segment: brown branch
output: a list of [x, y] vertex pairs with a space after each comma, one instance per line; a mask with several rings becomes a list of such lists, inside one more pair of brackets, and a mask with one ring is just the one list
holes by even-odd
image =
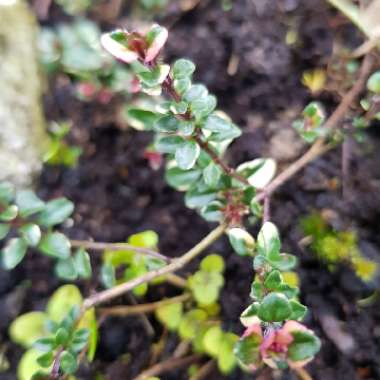
[[91, 296], [84, 301], [83, 308], [86, 310], [115, 298], [129, 291], [137, 286], [148, 282], [157, 277], [171, 273], [172, 273], [180, 269], [200, 254], [210, 245], [218, 239], [225, 231], [227, 227], [227, 224], [221, 224], [211, 232], [195, 246], [179, 258], [174, 260], [169, 264], [161, 268], [149, 272], [144, 275], [131, 280], [111, 288], [95, 294]]
[[353, 86], [347, 94], [345, 95], [340, 103], [333, 113], [325, 123], [323, 128], [330, 129], [335, 128], [339, 126], [339, 123], [343, 120], [351, 106], [355, 101], [365, 86], [368, 78], [371, 73], [373, 67], [375, 62], [375, 58], [369, 53], [363, 60], [359, 71], [358, 78]]
[[307, 371], [303, 368], [295, 368], [292, 370], [294, 370], [299, 378], [299, 379], [304, 380], [313, 380], [312, 378]]
[[256, 196], [256, 200], [259, 201], [263, 200], [267, 196], [271, 194], [287, 181], [295, 174], [299, 171], [305, 166], [316, 158], [318, 157], [333, 147], [330, 145], [324, 144], [324, 140], [320, 139], [315, 142], [307, 152], [292, 164], [288, 167], [276, 177], [265, 187], [265, 189]]
[[[154, 328], [149, 320], [145, 314], [140, 312], [141, 313], [137, 313], [138, 316], [141, 321], [142, 324], [146, 331], [148, 337], [153, 337], [155, 336], [155, 332]], [[130, 301], [133, 306], [137, 307], [139, 306], [138, 302], [132, 293], [127, 293], [127, 297]], [[103, 314], [102, 318], [106, 317]]]
[[270, 195], [266, 193], [264, 198], [263, 213], [263, 224], [269, 221], [270, 221]]
[[246, 185], [250, 185], [247, 179], [243, 177], [236, 173], [235, 169], [234, 169], [226, 164], [217, 154], [212, 147], [211, 148], [207, 141], [202, 140], [202, 138], [198, 135], [196, 135], [192, 137], [204, 151], [209, 155], [213, 162], [221, 168], [225, 174], [234, 178], [240, 182], [244, 183]]
[[167, 263], [172, 261], [172, 259], [157, 252], [153, 250], [146, 248], [141, 247], [137, 247], [127, 243], [115, 243], [97, 242], [77, 240], [70, 240], [71, 245], [74, 247], [82, 248], [90, 250], [99, 251], [109, 250], [110, 251], [115, 251], [130, 250], [143, 255], [157, 259], [161, 260]]
[[62, 346], [56, 353], [54, 357], [54, 359], [50, 375], [49, 377], [52, 379], [56, 379], [59, 377], [60, 361], [61, 354], [63, 353], [64, 349]]
[[161, 375], [163, 373], [185, 366], [187, 366], [197, 361], [201, 358], [197, 353], [196, 355], [186, 356], [188, 357], [180, 358], [176, 359], [170, 358], [160, 363], [159, 363], [144, 371], [139, 375], [132, 380], [146, 380], [150, 377]]
[[187, 280], [173, 273], [170, 273], [165, 276], [165, 280], [169, 283], [179, 288], [181, 288], [183, 289], [187, 287]]
[[102, 317], [115, 316], [122, 317], [139, 314], [145, 313], [149, 313], [153, 312], [159, 308], [170, 304], [183, 302], [188, 300], [192, 297], [189, 293], [185, 293], [185, 294], [178, 296], [166, 299], [159, 301], [146, 304], [140, 304], [124, 306], [115, 306], [108, 308], [104, 308], [100, 309], [100, 313]]
[[213, 360], [211, 360], [205, 364], [197, 371], [195, 375], [194, 375], [188, 380], [202, 380], [208, 376], [216, 367], [216, 362]]

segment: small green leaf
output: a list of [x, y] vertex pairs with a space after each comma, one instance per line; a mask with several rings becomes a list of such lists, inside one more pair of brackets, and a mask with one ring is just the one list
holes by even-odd
[[263, 189], [273, 178], [276, 172], [277, 167], [276, 162], [272, 159], [259, 158], [252, 161], [246, 162], [238, 166], [236, 170], [238, 174], [242, 176], [247, 179], [251, 186], [259, 189]]
[[153, 112], [148, 110], [140, 109], [129, 109], [128, 112], [128, 118], [131, 120], [128, 120], [132, 125], [135, 128], [139, 130], [152, 130], [155, 123], [159, 117], [159, 114]]
[[205, 182], [209, 187], [214, 188], [216, 187], [220, 179], [222, 172], [219, 166], [214, 163], [215, 162], [210, 162], [210, 163], [203, 171], [203, 178]]
[[113, 265], [106, 263], [102, 265], [100, 275], [102, 284], [108, 289], [113, 287], [116, 283], [116, 278], [115, 269]]
[[258, 312], [258, 317], [264, 321], [269, 322], [281, 322], [289, 318], [292, 312], [291, 306], [288, 299], [282, 294], [273, 292], [264, 297], [260, 305]]
[[30, 348], [35, 341], [45, 335], [45, 325], [47, 321], [47, 315], [43, 312], [30, 312], [21, 315], [14, 320], [11, 324], [9, 328], [9, 334], [12, 341], [19, 344], [25, 348]]
[[41, 241], [37, 247], [45, 254], [49, 256], [55, 257], [62, 260], [70, 258], [70, 251], [71, 245], [69, 241], [66, 236], [61, 233], [57, 232], [51, 232], [42, 237]]
[[190, 340], [194, 339], [202, 324], [207, 318], [207, 314], [204, 310], [198, 309], [193, 309], [185, 314], [181, 320], [178, 332], [181, 338]]
[[231, 130], [232, 126], [233, 126], [231, 122], [219, 116], [215, 115], [210, 115], [207, 119], [207, 120], [203, 128], [212, 132], [223, 134], [227, 133]]
[[263, 298], [265, 291], [263, 284], [258, 280], [257, 279], [252, 283], [251, 288], [250, 297], [255, 300], [260, 300]]
[[60, 322], [60, 327], [62, 327], [69, 331], [71, 331], [76, 325], [78, 321], [78, 319], [80, 315], [80, 309], [79, 305], [75, 305], [70, 308], [68, 314], [67, 312], [65, 313], [61, 323]]
[[281, 244], [278, 231], [275, 225], [270, 222], [266, 222], [262, 227], [258, 235], [257, 244], [257, 250], [260, 255], [265, 256], [272, 260], [273, 259], [278, 257], [280, 252]]
[[[36, 373], [43, 369], [38, 363], [37, 360], [41, 356], [41, 352], [35, 349], [30, 349], [24, 353], [19, 362], [17, 370], [17, 380], [31, 380]], [[42, 377], [36, 379], [40, 380]], [[46, 376], [45, 379], [49, 379]]]
[[196, 142], [192, 141], [186, 141], [179, 146], [175, 153], [175, 158], [178, 165], [180, 169], [187, 170], [191, 169], [195, 164], [199, 156], [200, 152], [200, 147]]
[[209, 114], [215, 110], [217, 103], [216, 97], [212, 95], [207, 95], [207, 96], [199, 98], [196, 99], [191, 102], [191, 108], [192, 114], [197, 118], [195, 119], [199, 120], [209, 115]]
[[41, 231], [38, 225], [30, 223], [23, 226], [19, 229], [19, 232], [23, 238], [29, 246], [34, 247], [38, 245], [40, 241], [41, 237]]
[[70, 258], [58, 260], [55, 266], [55, 272], [58, 277], [65, 280], [72, 281], [76, 279], [77, 279], [78, 275], [75, 263], [72, 257], [68, 257]]
[[168, 75], [170, 70], [170, 66], [168, 65], [157, 65], [151, 70], [147, 71], [143, 71], [139, 73], [137, 73], [137, 75], [141, 81], [141, 84], [149, 88], [153, 88], [158, 86], [162, 84], [165, 80]]
[[65, 221], [72, 213], [74, 209], [73, 203], [68, 200], [64, 198], [59, 198], [48, 202], [45, 206], [44, 210], [40, 213], [38, 219], [37, 223], [42, 226], [46, 227], [50, 227], [61, 223]]
[[294, 361], [300, 361], [305, 360], [314, 356], [320, 350], [321, 344], [320, 340], [311, 332], [301, 331], [293, 331], [292, 333], [294, 340], [289, 346], [288, 351], [289, 358]]
[[203, 344], [207, 354], [214, 358], [217, 358], [219, 354], [220, 346], [222, 342], [223, 336], [224, 335], [222, 329], [218, 326], [214, 326], [210, 328], [209, 328], [205, 334], [203, 338]]
[[70, 343], [70, 348], [73, 352], [78, 353], [80, 353], [86, 346], [89, 343], [90, 333], [89, 329], [85, 328], [81, 328], [74, 333]]
[[181, 95], [182, 95], [188, 91], [191, 87], [191, 80], [188, 78], [185, 78], [181, 79], [175, 79], [173, 83], [175, 90]]
[[229, 229], [228, 234], [229, 240], [231, 245], [236, 253], [241, 256], [253, 255], [254, 250], [255, 246], [255, 241], [253, 237], [249, 233], [243, 229], [238, 227], [233, 228]]
[[151, 230], [146, 230], [148, 231], [145, 231], [130, 235], [128, 239], [128, 243], [136, 247], [138, 247], [154, 249], [157, 247], [159, 241], [159, 237], [157, 233], [156, 232]]
[[89, 254], [83, 249], [81, 248], [79, 249], [78, 249], [74, 257], [74, 259], [75, 267], [79, 276], [85, 279], [87, 279], [91, 277], [92, 273], [91, 263]]
[[196, 189], [192, 189], [187, 192], [185, 196], [185, 203], [187, 207], [192, 209], [195, 208], [200, 208], [206, 206], [212, 201], [216, 198], [217, 194], [214, 190], [209, 190], [199, 191]]
[[158, 152], [163, 153], [167, 153], [174, 154], [176, 151], [184, 142], [183, 138], [179, 136], [173, 135], [169, 135], [171, 136], [163, 136], [159, 137], [155, 143], [155, 148]]
[[176, 102], [177, 101], [172, 101], [169, 108], [172, 113], [176, 115], [178, 114], [182, 115], [186, 113], [188, 108], [188, 104], [186, 102], [182, 101]]
[[174, 63], [173, 70], [173, 77], [176, 79], [182, 79], [190, 77], [192, 75], [196, 68], [194, 64], [194, 63], [189, 60], [185, 59], [179, 59]]
[[377, 71], [371, 75], [367, 82], [367, 86], [368, 90], [373, 92], [377, 94], [380, 94], [380, 71]]
[[10, 270], [14, 268], [22, 261], [25, 256], [27, 249], [27, 244], [23, 239], [19, 238], [14, 238], [8, 241], [8, 242], [1, 252], [2, 262], [4, 269]]
[[234, 348], [234, 352], [239, 361], [245, 366], [251, 366], [256, 367], [261, 360], [260, 355], [260, 350], [259, 350], [262, 339], [260, 335], [255, 334], [251, 334], [250, 336], [244, 337], [237, 341]]
[[4, 239], [6, 237], [10, 230], [11, 226], [8, 224], [4, 223], [0, 223], [0, 240]]
[[200, 264], [200, 269], [203, 270], [201, 271], [222, 273], [223, 272], [225, 267], [225, 263], [223, 257], [217, 254], [211, 254], [202, 259], [202, 260]]
[[171, 331], [177, 330], [182, 319], [183, 313], [183, 303], [172, 303], [159, 307], [156, 311], [156, 315], [157, 319]]
[[0, 213], [0, 221], [8, 222], [11, 221], [17, 217], [18, 213], [18, 207], [15, 205], [9, 205], [5, 210]]
[[296, 320], [301, 321], [305, 316], [307, 312], [307, 307], [303, 305], [299, 302], [295, 300], [290, 300], [290, 304], [292, 311], [292, 313], [290, 317], [288, 318], [291, 320]]
[[185, 101], [190, 103], [197, 99], [199, 99], [208, 95], [208, 91], [206, 87], [205, 86], [200, 84], [195, 84], [197, 85], [193, 85], [184, 93], [183, 98]]
[[37, 363], [43, 368], [49, 368], [52, 364], [54, 360], [54, 355], [52, 351], [51, 351], [42, 355], [37, 358]]
[[218, 362], [218, 367], [221, 372], [226, 375], [230, 374], [236, 366], [237, 362], [236, 357], [234, 353], [234, 347], [239, 339], [238, 336], [232, 333], [224, 333], [219, 349]]
[[15, 189], [13, 185], [9, 182], [1, 182], [0, 185], [0, 204], [8, 204], [12, 201], [14, 197]]
[[[96, 351], [98, 340], [98, 329], [96, 316], [94, 307], [85, 312], [85, 313], [80, 322], [78, 327], [80, 331], [84, 329], [89, 332], [88, 345], [87, 357], [89, 361], [93, 361]], [[72, 348], [75, 352], [76, 345], [73, 337]], [[85, 338], [81, 335], [83, 340]], [[75, 333], [74, 336], [75, 338]]]
[[216, 200], [211, 202], [207, 205], [203, 207], [200, 211], [201, 216], [207, 221], [210, 222], [220, 222], [223, 220], [224, 216], [222, 209], [224, 208], [225, 204], [219, 201]]
[[76, 359], [71, 353], [67, 351], [63, 351], [60, 357], [60, 364], [62, 371], [66, 374], [71, 374], [75, 373], [78, 367], [78, 364]]
[[240, 317], [240, 320], [243, 325], [247, 327], [248, 327], [257, 319], [257, 315], [260, 305], [260, 303], [258, 302], [254, 302], [244, 310]]
[[56, 342], [54, 337], [44, 337], [37, 340], [33, 343], [34, 348], [35, 348], [40, 351], [45, 352], [49, 352], [53, 350], [57, 347]]
[[17, 191], [16, 198], [15, 202], [19, 209], [20, 215], [24, 218], [28, 217], [34, 214], [43, 210], [46, 204], [39, 198], [36, 195], [33, 191], [27, 190]]
[[[141, 276], [147, 273], [147, 269], [144, 262], [141, 261], [127, 268], [124, 273], [124, 277], [125, 281], [128, 281]], [[143, 283], [143, 284], [136, 286], [132, 291], [135, 296], [140, 297], [145, 295], [148, 289], [148, 285], [147, 283]]]
[[281, 273], [277, 270], [273, 270], [267, 275], [264, 282], [264, 286], [270, 290], [277, 290], [282, 283], [283, 283], [283, 279]]
[[192, 291], [195, 299], [201, 305], [210, 305], [214, 303], [218, 300], [219, 296], [220, 289], [224, 283], [224, 278], [220, 273], [216, 272], [211, 272], [199, 271], [192, 275], [189, 279], [189, 287]]
[[177, 132], [179, 125], [179, 121], [175, 116], [171, 115], [166, 115], [168, 116], [164, 116], [159, 119], [154, 123], [153, 128], [156, 132], [170, 133]]
[[293, 255], [287, 254], [286, 253], [282, 253], [276, 257], [266, 260], [276, 269], [277, 269], [281, 271], [288, 271], [292, 269], [296, 266], [297, 262], [297, 258]]
[[64, 319], [68, 312], [74, 308], [82, 305], [83, 299], [81, 294], [78, 288], [74, 285], [68, 284], [70, 285], [65, 285], [58, 288], [49, 299], [46, 310], [49, 317], [52, 321], [60, 323]]
[[190, 136], [193, 134], [195, 127], [195, 125], [193, 121], [189, 120], [180, 120], [178, 127], [178, 132], [183, 136], [188, 137], [186, 136]]
[[56, 345], [59, 346], [65, 346], [69, 339], [69, 332], [64, 328], [59, 328], [56, 333], [55, 336]]
[[195, 168], [191, 170], [183, 170], [177, 167], [172, 167], [167, 170], [165, 176], [166, 180], [169, 184], [171, 186], [181, 191], [185, 191], [193, 184], [198, 180], [201, 175], [201, 171]]

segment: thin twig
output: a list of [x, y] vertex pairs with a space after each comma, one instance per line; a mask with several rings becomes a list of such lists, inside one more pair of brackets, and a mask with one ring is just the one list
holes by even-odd
[[256, 200], [259, 201], [264, 200], [266, 196], [273, 193], [275, 191], [282, 185], [286, 182], [295, 174], [299, 171], [309, 163], [333, 147], [330, 145], [324, 144], [324, 141], [321, 139], [315, 142], [308, 151], [295, 162], [289, 166], [269, 183], [262, 192], [261, 192], [256, 196]]
[[247, 179], [243, 177], [236, 173], [235, 169], [229, 166], [221, 159], [210, 145], [199, 136], [195, 135], [193, 138], [198, 144], [210, 157], [214, 162], [217, 165], [223, 170], [225, 174], [236, 179], [237, 180], [247, 185], [250, 185]]
[[85, 300], [83, 306], [85, 310], [120, 296], [139, 285], [146, 283], [157, 277], [174, 272], [180, 269], [200, 254], [210, 245], [218, 239], [225, 231], [227, 227], [227, 224], [223, 223], [212, 231], [195, 246], [178, 259], [174, 260], [169, 264], [161, 268], [149, 272], [144, 275], [114, 287], [95, 294]]
[[264, 198], [263, 213], [263, 224], [264, 224], [270, 220], [270, 195], [268, 194], [266, 194]]
[[350, 165], [352, 150], [352, 146], [351, 135], [347, 134], [342, 145], [341, 166], [342, 186], [341, 184], [342, 190], [342, 195], [344, 200], [348, 200], [348, 199], [350, 192], [350, 180], [349, 182], [350, 175], [349, 177], [350, 171]]
[[52, 379], [56, 379], [59, 377], [60, 361], [61, 354], [62, 354], [64, 350], [62, 346], [56, 353], [54, 357], [54, 359], [50, 375], [51, 380]]
[[202, 380], [208, 376], [216, 367], [216, 362], [213, 360], [211, 360], [205, 364], [197, 371], [195, 375], [194, 375], [188, 380]]
[[[137, 313], [149, 337], [153, 337], [155, 335], [155, 331], [151, 323], [147, 317], [143, 312], [139, 312], [141, 313]], [[127, 293], [127, 297], [128, 297], [133, 306], [128, 306], [131, 307], [138, 307], [139, 305], [136, 299], [133, 295], [132, 293]]]
[[161, 260], [167, 262], [167, 263], [172, 261], [172, 259], [161, 254], [153, 250], [146, 248], [141, 247], [137, 247], [127, 243], [113, 243], [99, 242], [76, 240], [70, 240], [70, 242], [73, 247], [77, 247], [97, 251], [105, 251], [103, 250], [115, 251], [130, 250], [140, 254]]
[[191, 346], [190, 342], [186, 340], [182, 340], [177, 346], [174, 351], [173, 354], [173, 358], [178, 358], [182, 357], [188, 353]]
[[307, 371], [303, 368], [295, 368], [293, 369], [301, 380], [313, 380], [312, 378]]
[[363, 60], [360, 69], [357, 80], [349, 92], [345, 95], [340, 103], [333, 113], [325, 123], [323, 128], [330, 129], [335, 128], [339, 126], [339, 124], [344, 118], [347, 114], [347, 112], [355, 101], [365, 86], [368, 78], [371, 73], [375, 60], [374, 56], [368, 53]]
[[201, 356], [197, 355], [193, 355], [182, 358], [178, 358], [176, 359], [170, 358], [162, 362], [157, 364], [146, 370], [132, 380], [145, 380], [151, 377], [160, 375], [163, 373], [185, 366], [187, 366], [199, 360]]
[[183, 289], [187, 287], [187, 280], [173, 273], [170, 273], [165, 276], [165, 280], [169, 283], [179, 288], [181, 288]]
[[159, 301], [146, 304], [143, 304], [116, 306], [105, 308], [100, 309], [100, 315], [106, 317], [111, 316], [115, 316], [122, 317], [139, 314], [146, 313], [150, 313], [156, 311], [160, 307], [166, 306], [174, 303], [178, 303], [183, 302], [191, 298], [191, 296], [189, 293], [185, 293], [185, 294], [178, 296], [166, 299]]

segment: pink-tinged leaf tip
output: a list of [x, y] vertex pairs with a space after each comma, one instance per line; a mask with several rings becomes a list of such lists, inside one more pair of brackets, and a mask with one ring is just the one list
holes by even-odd
[[130, 63], [138, 59], [138, 54], [135, 52], [130, 50], [126, 47], [112, 38], [110, 33], [106, 33], [108, 34], [103, 34], [101, 38], [101, 43], [104, 49], [116, 58], [126, 63]]

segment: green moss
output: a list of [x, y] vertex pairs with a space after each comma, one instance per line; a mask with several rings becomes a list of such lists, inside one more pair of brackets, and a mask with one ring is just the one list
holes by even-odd
[[334, 271], [339, 264], [344, 263], [352, 267], [358, 277], [365, 281], [371, 281], [377, 273], [378, 267], [377, 263], [363, 257], [358, 246], [358, 239], [355, 231], [335, 231], [323, 218], [319, 213], [315, 212], [302, 219], [300, 224], [304, 234], [312, 238], [311, 247], [312, 251], [320, 260], [326, 264], [330, 271]]

